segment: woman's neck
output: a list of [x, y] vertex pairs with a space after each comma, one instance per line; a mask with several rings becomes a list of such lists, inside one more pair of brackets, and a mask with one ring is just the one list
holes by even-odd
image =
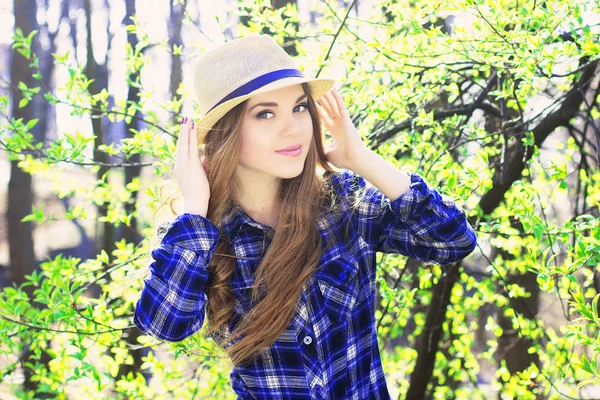
[[251, 218], [260, 223], [275, 228], [278, 223], [281, 210], [281, 203], [279, 199], [279, 186], [281, 182], [281, 178], [269, 177], [261, 177], [264, 179], [258, 179], [255, 177], [246, 176], [238, 179], [239, 185], [233, 197], [235, 201]]

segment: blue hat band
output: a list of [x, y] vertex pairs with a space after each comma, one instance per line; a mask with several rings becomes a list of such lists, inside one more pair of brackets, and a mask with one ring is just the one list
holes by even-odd
[[246, 95], [274, 81], [288, 77], [298, 77], [303, 78], [304, 76], [301, 70], [295, 69], [283, 69], [281, 70], [273, 71], [260, 76], [246, 83], [235, 90], [225, 97], [209, 110], [209, 112], [221, 104], [234, 98]]

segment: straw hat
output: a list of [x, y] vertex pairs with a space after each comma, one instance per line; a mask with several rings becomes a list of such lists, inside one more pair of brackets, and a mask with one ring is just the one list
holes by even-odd
[[262, 34], [232, 40], [204, 54], [196, 64], [193, 72], [194, 88], [199, 104], [202, 116], [195, 121], [198, 128], [198, 143], [203, 145], [205, 136], [213, 125], [231, 109], [253, 95], [306, 82], [310, 85], [312, 97], [315, 101], [333, 87], [336, 81], [328, 78], [313, 78], [299, 70], [295, 62], [271, 36]]

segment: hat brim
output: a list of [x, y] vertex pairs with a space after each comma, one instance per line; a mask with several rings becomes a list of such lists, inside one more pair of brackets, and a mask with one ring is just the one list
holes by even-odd
[[240, 96], [225, 102], [216, 107], [196, 122], [197, 127], [198, 139], [198, 144], [204, 144], [204, 139], [206, 135], [218, 120], [224, 116], [230, 110], [247, 99], [257, 94], [263, 93], [286, 87], [304, 83], [308, 83], [310, 87], [313, 100], [316, 101], [324, 94], [332, 88], [335, 84], [337, 80], [329, 78], [291, 77], [274, 81], [246, 95]]

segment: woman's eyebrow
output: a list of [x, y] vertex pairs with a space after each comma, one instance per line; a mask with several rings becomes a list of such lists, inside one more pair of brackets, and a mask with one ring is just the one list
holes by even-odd
[[[277, 103], [273, 102], [266, 102], [262, 103], [258, 103], [251, 107], [248, 111], [250, 111], [254, 108], [258, 106], [273, 107], [277, 107], [278, 105]], [[306, 94], [302, 94], [296, 101], [296, 103], [297, 103], [308, 96]]]

